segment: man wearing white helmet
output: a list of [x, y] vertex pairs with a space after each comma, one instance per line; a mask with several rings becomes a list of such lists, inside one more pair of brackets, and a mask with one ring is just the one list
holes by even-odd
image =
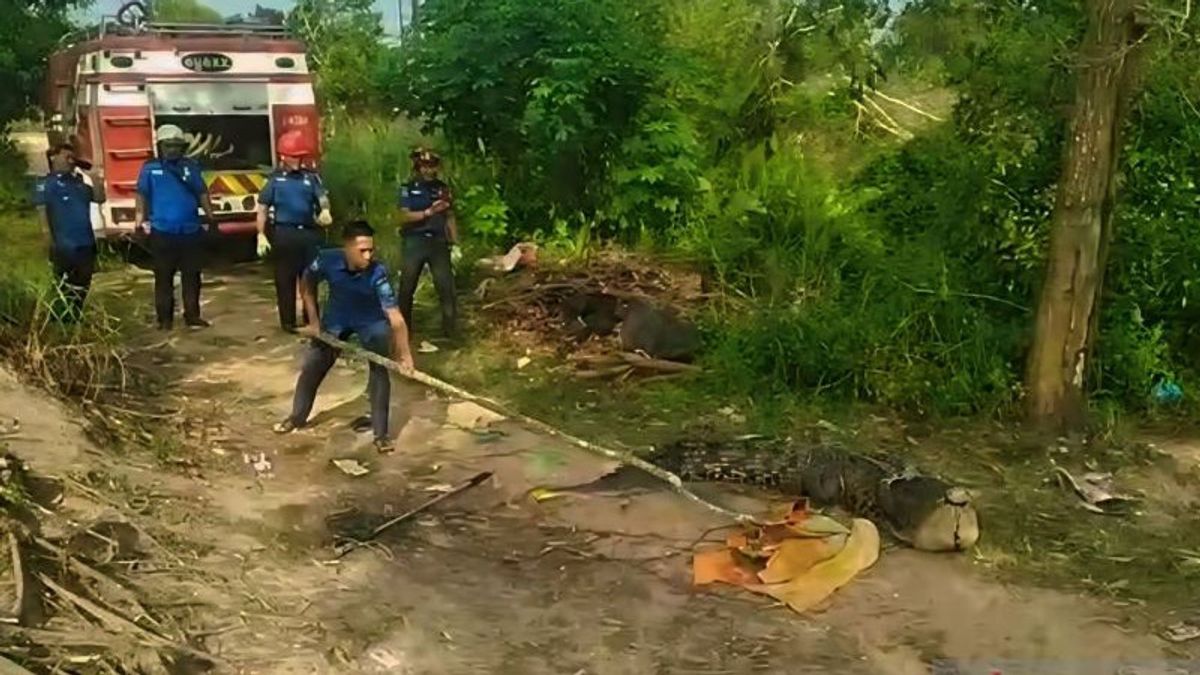
[[[187, 327], [200, 328], [210, 325], [200, 315], [200, 292], [204, 245], [204, 229], [213, 222], [213, 210], [199, 162], [183, 155], [187, 143], [181, 128], [166, 123], [157, 129], [158, 156], [143, 165], [137, 184], [136, 215], [139, 231], [148, 232], [155, 277], [155, 305], [158, 329], [170, 330], [174, 317], [174, 276], [178, 272], [181, 278], [184, 317]], [[205, 220], [201, 220], [199, 210], [204, 210]]]

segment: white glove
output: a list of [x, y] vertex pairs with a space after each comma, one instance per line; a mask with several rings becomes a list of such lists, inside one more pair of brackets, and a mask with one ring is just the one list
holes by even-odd
[[452, 263], [456, 265], [462, 258], [462, 254], [461, 250], [457, 244], [452, 244], [450, 251], [450, 259]]
[[318, 214], [317, 221], [318, 224], [323, 227], [327, 227], [331, 225], [333, 221], [330, 211], [325, 209]]
[[260, 258], [264, 256], [271, 250], [271, 246], [269, 241], [265, 234], [259, 233], [257, 236], [257, 254]]

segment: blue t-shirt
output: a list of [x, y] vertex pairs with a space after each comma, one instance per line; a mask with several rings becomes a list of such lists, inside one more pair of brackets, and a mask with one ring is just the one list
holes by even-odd
[[329, 302], [321, 317], [322, 329], [336, 335], [348, 330], [360, 332], [376, 323], [388, 321], [384, 310], [398, 308], [396, 297], [388, 278], [388, 273], [382, 264], [374, 262], [364, 270], [358, 271], [349, 270], [343, 249], [325, 249], [320, 252], [306, 270], [306, 276], [316, 282], [326, 281], [330, 290]]
[[310, 227], [315, 223], [315, 215], [319, 212], [319, 199], [325, 195], [325, 190], [318, 175], [314, 172], [306, 170], [293, 171], [278, 170], [271, 175], [259, 196], [259, 204], [275, 207], [274, 221], [277, 226], [295, 226]]
[[200, 196], [207, 191], [200, 164], [191, 158], [168, 160], [157, 158], [144, 163], [137, 182], [137, 190], [145, 200], [152, 231], [170, 234], [193, 234], [201, 230], [200, 210]]
[[[430, 207], [440, 198], [450, 199], [450, 190], [446, 183], [438, 179], [429, 181], [416, 180], [400, 185], [398, 203], [401, 208], [411, 211], [422, 211]], [[419, 223], [402, 227], [401, 232], [407, 236], [418, 235], [444, 238], [446, 234], [446, 212], [442, 211]]]
[[95, 239], [90, 216], [90, 206], [94, 198], [93, 188], [84, 182], [81, 176], [75, 173], [60, 173], [54, 172], [38, 179], [35, 185], [33, 201], [36, 206], [45, 206], [54, 246], [62, 251], [95, 247]]

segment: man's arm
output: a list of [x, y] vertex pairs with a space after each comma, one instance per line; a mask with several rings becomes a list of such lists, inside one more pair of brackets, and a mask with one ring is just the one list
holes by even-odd
[[106, 192], [103, 173], [97, 168], [88, 173], [91, 180], [91, 198], [94, 203], [103, 204], [106, 200]]
[[435, 202], [428, 208], [420, 210], [414, 209], [413, 201], [407, 193], [406, 189], [402, 188], [399, 202], [399, 206], [402, 213], [402, 227], [409, 226], [419, 223], [427, 219], [433, 215], [444, 211], [449, 208], [449, 203], [440, 200]]
[[320, 332], [321, 321], [316, 300], [318, 284], [324, 276], [324, 271], [322, 267], [322, 258], [318, 255], [307, 267], [301, 277], [300, 284], [299, 283], [302, 303], [310, 322], [299, 331], [303, 334], [307, 334], [315, 337]]
[[39, 213], [41, 221], [43, 225], [43, 230], [44, 244], [49, 247], [53, 241], [53, 231], [51, 223], [50, 223], [48, 211], [44, 205], [38, 205], [37, 209]]
[[210, 195], [202, 174], [202, 168], [198, 162], [193, 161], [194, 170], [190, 175], [193, 189], [199, 196], [198, 200], [208, 222], [215, 224], [215, 217]]
[[146, 200], [150, 190], [150, 179], [146, 164], [143, 165], [139, 173], [136, 187], [135, 204], [135, 227], [141, 229], [147, 218]]
[[48, 246], [53, 240], [53, 233], [48, 211], [46, 207], [47, 201], [46, 194], [46, 180], [40, 177], [35, 183], [31, 201], [39, 213], [39, 218], [43, 226], [44, 241]]
[[256, 217], [256, 227], [258, 235], [265, 236], [269, 208], [274, 202], [274, 180], [268, 179], [267, 183], [259, 195]]
[[314, 336], [319, 333], [321, 324], [318, 305], [316, 301], [318, 280], [319, 280], [318, 262], [314, 261], [312, 265], [306, 269], [301, 278], [300, 289], [302, 304], [309, 319], [309, 323], [306, 327], [307, 331]]
[[412, 369], [414, 365], [406, 323], [402, 315], [399, 311], [396, 297], [388, 278], [386, 270], [380, 265], [376, 272], [375, 287], [378, 299], [391, 328], [393, 343], [392, 357], [405, 369]]
[[393, 343], [393, 352], [395, 360], [405, 369], [410, 370], [414, 368], [414, 363], [409, 340], [407, 326], [402, 315], [396, 307], [384, 310], [391, 328]]
[[332, 224], [331, 207], [328, 195], [321, 181], [319, 176], [316, 176], [315, 195], [318, 208], [317, 221], [320, 225], [326, 227]]
[[201, 195], [200, 200], [201, 208], [202, 208], [209, 223], [215, 223], [215, 217], [210, 195], [206, 189]]
[[458, 234], [455, 211], [451, 210], [447, 214], [447, 230], [448, 242], [452, 245], [458, 244]]

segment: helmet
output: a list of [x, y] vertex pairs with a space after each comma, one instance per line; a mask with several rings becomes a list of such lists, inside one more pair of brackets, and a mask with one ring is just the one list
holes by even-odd
[[434, 151], [424, 148], [417, 148], [410, 154], [410, 158], [414, 166], [425, 165], [436, 165], [440, 164], [440, 157]]
[[276, 150], [279, 155], [291, 157], [304, 157], [312, 154], [312, 149], [308, 139], [300, 130], [293, 129], [284, 133], [277, 138]]
[[184, 132], [177, 126], [172, 124], [164, 124], [157, 129], [156, 134], [156, 140], [160, 143], [175, 143], [186, 144], [187, 142], [184, 136]]

